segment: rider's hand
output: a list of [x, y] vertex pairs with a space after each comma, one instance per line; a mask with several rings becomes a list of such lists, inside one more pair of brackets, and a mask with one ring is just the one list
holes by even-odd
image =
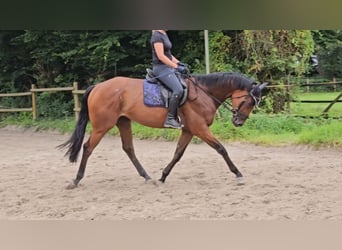
[[184, 63], [180, 61], [176, 64], [179, 65], [187, 67], [188, 66]]
[[187, 65], [181, 65], [179, 62], [177, 67], [176, 70], [182, 74], [188, 74], [189, 73], [189, 69], [185, 66]]

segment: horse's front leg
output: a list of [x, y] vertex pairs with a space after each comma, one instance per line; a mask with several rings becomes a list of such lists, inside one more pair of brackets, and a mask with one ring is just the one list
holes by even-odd
[[160, 179], [158, 180], [164, 183], [167, 177], [170, 173], [172, 169], [179, 160], [180, 160], [184, 153], [193, 136], [190, 132], [186, 131], [183, 128], [181, 136], [177, 144], [177, 147], [172, 160], [171, 161], [165, 168], [162, 173], [162, 175]]
[[243, 185], [244, 183], [243, 177], [241, 173], [236, 166], [232, 161], [229, 156], [224, 146], [217, 140], [209, 129], [208, 127], [208, 130], [204, 133], [198, 136], [210, 146], [214, 148], [224, 159], [228, 166], [231, 172], [233, 172], [236, 176], [238, 185]]

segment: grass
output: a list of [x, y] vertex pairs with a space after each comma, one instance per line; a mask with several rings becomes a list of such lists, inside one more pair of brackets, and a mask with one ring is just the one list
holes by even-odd
[[298, 143], [305, 144], [309, 144], [317, 147], [321, 145], [328, 145], [334, 147], [338, 147], [342, 148], [342, 125], [341, 127], [342, 122], [340, 121], [341, 122], [337, 122], [326, 124], [325, 124], [319, 127], [315, 127], [310, 130], [307, 130], [300, 134], [298, 138]]
[[[220, 120], [216, 120], [211, 127], [212, 131], [219, 140], [227, 142], [237, 141], [265, 145], [296, 145], [301, 144], [310, 145], [316, 147], [329, 147], [342, 148], [342, 119], [309, 119], [301, 118], [285, 115], [252, 114], [243, 127], [233, 127], [229, 117]], [[41, 120], [33, 121], [31, 116], [22, 114], [18, 116], [10, 116], [0, 121], [0, 127], [11, 125], [33, 128], [37, 130], [57, 130], [63, 133], [70, 133], [73, 131], [75, 124], [74, 118], [67, 118], [59, 120]], [[134, 138], [145, 139], [159, 139], [173, 141], [177, 140], [182, 131], [169, 129], [154, 129], [146, 127], [136, 123], [132, 123]], [[113, 128], [109, 133], [113, 135], [119, 135], [118, 128]], [[192, 143], [201, 143], [200, 139], [194, 138]], [[87, 130], [89, 132], [91, 128], [89, 124]]]
[[[216, 134], [218, 138], [229, 141], [241, 141], [258, 144], [267, 145], [297, 145], [302, 144], [314, 146], [314, 147], [323, 146], [342, 148], [342, 119], [312, 119], [283, 115], [272, 115], [253, 114], [243, 127], [236, 128], [230, 123], [221, 124], [223, 122], [217, 121], [212, 127], [212, 131]], [[225, 133], [221, 133], [224, 131], [228, 131]]]

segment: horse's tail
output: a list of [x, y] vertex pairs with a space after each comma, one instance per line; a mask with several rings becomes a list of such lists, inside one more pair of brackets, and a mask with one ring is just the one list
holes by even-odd
[[65, 155], [65, 156], [69, 155], [69, 158], [70, 162], [76, 162], [81, 148], [85, 133], [87, 124], [89, 120], [88, 110], [88, 106], [87, 101], [90, 93], [95, 86], [96, 85], [92, 85], [87, 88], [87, 89], [82, 98], [81, 110], [80, 111], [78, 120], [76, 126], [72, 135], [69, 140], [62, 144], [57, 147], [59, 148], [63, 148], [67, 146], [68, 146], [68, 149]]

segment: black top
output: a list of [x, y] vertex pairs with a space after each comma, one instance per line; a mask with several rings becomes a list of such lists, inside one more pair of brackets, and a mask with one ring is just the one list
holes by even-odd
[[158, 58], [155, 51], [154, 44], [155, 43], [159, 42], [163, 43], [164, 49], [164, 53], [171, 61], [172, 57], [171, 51], [172, 45], [172, 44], [167, 35], [168, 34], [164, 34], [158, 31], [153, 31], [152, 34], [151, 38], [152, 54], [152, 61], [154, 65], [159, 64], [164, 64]]

